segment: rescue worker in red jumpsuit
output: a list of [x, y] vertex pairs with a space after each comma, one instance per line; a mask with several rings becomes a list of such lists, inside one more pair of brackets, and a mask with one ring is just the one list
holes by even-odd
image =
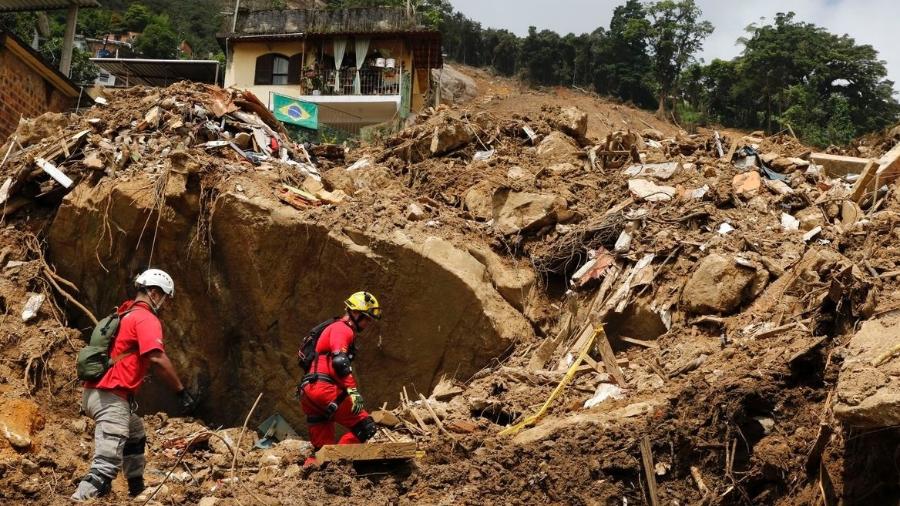
[[[337, 444], [359, 444], [373, 437], [377, 430], [374, 420], [365, 409], [352, 370], [351, 363], [355, 354], [355, 336], [381, 318], [381, 309], [376, 298], [368, 292], [356, 292], [345, 301], [346, 314], [329, 325], [323, 330], [316, 344], [316, 357], [310, 370], [301, 383], [301, 407], [307, 418], [310, 440], [316, 451], [323, 446], [335, 443], [335, 422], [347, 428], [348, 432], [341, 437]], [[315, 464], [315, 458], [310, 457], [304, 465]]]

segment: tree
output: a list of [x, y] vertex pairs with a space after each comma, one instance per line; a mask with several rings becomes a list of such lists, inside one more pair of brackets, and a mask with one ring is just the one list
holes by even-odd
[[656, 103], [651, 85], [652, 81], [651, 67], [652, 63], [647, 46], [650, 29], [650, 25], [645, 8], [638, 0], [628, 0], [625, 4], [615, 8], [608, 32], [603, 33], [601, 29], [594, 32], [596, 51], [595, 59], [594, 80], [595, 88], [599, 93], [611, 95], [633, 103], [642, 107], [650, 107]]
[[702, 49], [703, 40], [714, 31], [713, 25], [707, 21], [700, 21], [702, 12], [693, 0], [663, 0], [647, 6], [647, 13], [651, 21], [646, 40], [652, 56], [652, 68], [658, 90], [658, 116], [664, 117], [666, 112], [666, 99], [677, 90], [678, 79], [687, 64], [693, 60], [695, 54]]
[[146, 28], [153, 18], [153, 14], [148, 7], [141, 3], [135, 3], [130, 5], [124, 14], [123, 19], [123, 25], [121, 28], [128, 31], [139, 32], [143, 32]]
[[[81, 50], [77, 48], [73, 48], [70, 75], [70, 79], [77, 84], [92, 84], [99, 74], [99, 70], [90, 60], [90, 53]], [[40, 52], [43, 58], [47, 61], [48, 65], [54, 68], [58, 68], [60, 62], [62, 49], [62, 38], [53, 37], [40, 46]]]
[[158, 17], [148, 24], [141, 35], [137, 39], [135, 43], [135, 49], [147, 58], [170, 59], [177, 57], [179, 48], [180, 39], [170, 26], [166, 17]]

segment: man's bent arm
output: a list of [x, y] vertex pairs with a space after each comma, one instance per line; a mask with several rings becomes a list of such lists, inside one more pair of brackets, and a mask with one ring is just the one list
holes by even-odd
[[162, 379], [166, 384], [176, 392], [180, 392], [185, 389], [172, 363], [167, 355], [161, 350], [154, 350], [147, 353], [147, 357], [154, 366], [154, 370]]

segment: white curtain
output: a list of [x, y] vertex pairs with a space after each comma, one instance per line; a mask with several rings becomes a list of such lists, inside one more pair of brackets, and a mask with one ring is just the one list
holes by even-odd
[[356, 39], [355, 42], [356, 70], [356, 75], [354, 81], [354, 93], [357, 95], [361, 94], [361, 81], [360, 70], [365, 61], [368, 51], [370, 40], [368, 39]]
[[343, 61], [347, 43], [347, 39], [334, 39], [334, 50], [335, 78], [335, 93], [339, 95], [342, 91], [341, 89], [340, 72], [341, 66]]

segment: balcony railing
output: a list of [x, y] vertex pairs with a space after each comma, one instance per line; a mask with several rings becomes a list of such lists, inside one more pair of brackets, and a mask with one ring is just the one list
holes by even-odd
[[378, 95], [399, 95], [402, 71], [397, 68], [366, 67], [360, 70], [359, 74], [360, 78], [357, 84], [356, 79], [357, 72], [355, 68], [346, 68], [338, 71], [334, 69], [326, 70], [312, 70], [304, 72], [303, 85], [305, 94], [312, 95], [316, 94], [325, 95], [363, 95], [367, 96]]

